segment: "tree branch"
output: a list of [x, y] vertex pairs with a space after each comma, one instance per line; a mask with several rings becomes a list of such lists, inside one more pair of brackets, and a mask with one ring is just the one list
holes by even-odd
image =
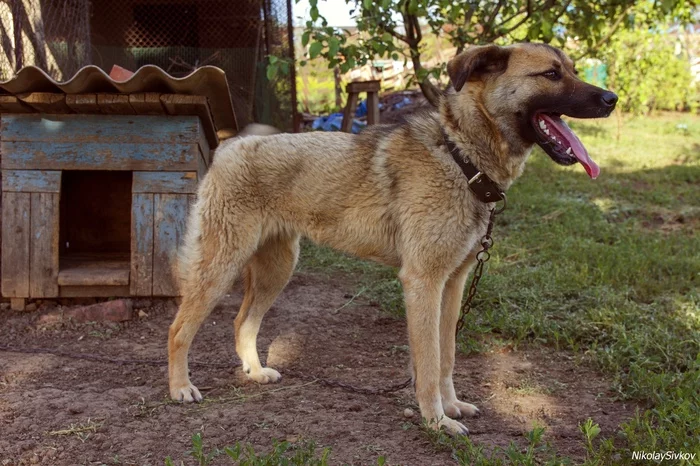
[[579, 59], [591, 53], [610, 40], [619, 27], [633, 5], [629, 4], [615, 21], [606, 35], [595, 43], [592, 47], [588, 47], [585, 52], [580, 54], [576, 56], [576, 59]]

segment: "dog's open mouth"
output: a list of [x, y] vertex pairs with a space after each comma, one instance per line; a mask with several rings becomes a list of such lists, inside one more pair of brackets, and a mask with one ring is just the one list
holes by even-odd
[[538, 143], [549, 156], [556, 162], [563, 165], [570, 165], [579, 162], [583, 165], [589, 176], [593, 179], [597, 178], [600, 172], [600, 168], [590, 157], [587, 151], [579, 139], [559, 115], [551, 113], [535, 113], [533, 120], [533, 126], [538, 136]]

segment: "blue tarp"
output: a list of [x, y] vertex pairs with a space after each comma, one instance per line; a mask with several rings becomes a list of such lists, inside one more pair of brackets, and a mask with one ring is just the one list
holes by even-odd
[[[327, 116], [321, 116], [312, 122], [312, 129], [326, 131], [340, 131], [343, 117], [343, 113], [334, 113]], [[354, 119], [352, 125], [351, 132], [355, 134], [359, 133], [366, 125], [366, 123], [356, 119]]]

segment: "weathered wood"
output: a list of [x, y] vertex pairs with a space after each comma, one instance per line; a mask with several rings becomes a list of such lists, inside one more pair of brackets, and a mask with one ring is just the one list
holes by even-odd
[[61, 171], [27, 170], [5, 170], [2, 174], [2, 191], [7, 192], [28, 192], [59, 193], [61, 184]]
[[86, 114], [96, 114], [100, 112], [100, 109], [97, 102], [97, 94], [76, 94], [74, 95], [66, 95], [66, 105], [72, 110], [77, 113]]
[[26, 299], [24, 298], [11, 298], [10, 301], [10, 306], [11, 310], [16, 311], [24, 311], [25, 309]]
[[350, 132], [351, 130], [356, 109], [358, 100], [358, 93], [348, 93], [348, 101], [346, 106], [344, 110], [344, 113], [341, 125], [341, 131], [346, 132]]
[[2, 233], [1, 274], [2, 278], [1, 287], [3, 296], [8, 297], [20, 298], [29, 297], [29, 285], [30, 233], [30, 193], [14, 193], [8, 192], [3, 194], [2, 205]]
[[58, 297], [58, 285], [57, 280], [59, 268], [59, 194], [53, 193], [31, 193], [31, 237], [30, 260], [30, 284], [29, 295], [34, 298]]
[[165, 109], [162, 105], [160, 100], [161, 94], [157, 93], [138, 93], [138, 94], [129, 94], [129, 103], [136, 113], [140, 115], [161, 115], [166, 113]]
[[200, 120], [199, 122], [200, 128], [200, 134], [199, 145], [200, 153], [202, 154], [207, 168], [210, 166], [212, 153], [211, 148], [207, 139], [205, 131]]
[[132, 199], [131, 238], [131, 260], [130, 293], [135, 296], [151, 296], [153, 288], [153, 260], [154, 238], [154, 194], [133, 194]]
[[112, 297], [126, 297], [130, 296], [129, 286], [59, 286], [59, 296], [63, 298], [90, 297], [101, 297], [105, 298]]
[[130, 265], [128, 260], [107, 260], [96, 258], [94, 261], [82, 260], [71, 262], [63, 260], [60, 271], [58, 274], [58, 285], [63, 286], [125, 286], [129, 285], [130, 271]]
[[367, 121], [368, 125], [379, 124], [380, 117], [379, 106], [379, 101], [378, 92], [367, 92]]
[[35, 93], [29, 93], [17, 94], [17, 97], [23, 102], [41, 113], [54, 114], [59, 114], [72, 113], [71, 108], [66, 103], [66, 98], [65, 94], [59, 93], [33, 92]]
[[0, 114], [14, 114], [29, 113], [34, 112], [34, 109], [20, 101], [16, 96], [12, 95], [0, 95]]
[[0, 136], [4, 142], [49, 142], [53, 144], [60, 143], [104, 143], [115, 144], [120, 143], [139, 144], [199, 144], [203, 136], [203, 129], [196, 116], [168, 116], [92, 115], [59, 115], [45, 116], [33, 114], [30, 115], [4, 115]]
[[2, 169], [100, 170], [186, 171], [197, 170], [199, 151], [197, 144], [124, 144], [78, 143], [27, 142], [15, 142], [2, 140], [0, 144], [0, 151], [2, 155]]
[[173, 261], [185, 230], [186, 217], [189, 202], [188, 195], [180, 194], [154, 194], [155, 215], [153, 271], [153, 296], [177, 296], [179, 293], [177, 285], [172, 276], [172, 267]]
[[352, 93], [371, 92], [379, 92], [381, 87], [381, 80], [370, 80], [372, 81], [355, 82], [351, 82], [347, 84], [346, 89], [348, 94]]
[[165, 94], [161, 96], [161, 102], [169, 115], [196, 115], [201, 119], [205, 134], [210, 147], [214, 147], [218, 146], [218, 137], [206, 96], [198, 96], [174, 94]]
[[97, 94], [97, 101], [101, 114], [126, 115], [132, 115], [136, 113], [130, 104], [128, 95], [118, 94]]
[[195, 193], [197, 188], [197, 172], [133, 172], [132, 193], [177, 193], [188, 194]]
[[198, 150], [199, 154], [198, 161], [198, 166], [197, 170], [198, 180], [201, 181], [205, 175], [208, 169], [208, 165], [209, 165], [206, 160], [207, 157], [202, 153], [201, 147], [199, 147]]

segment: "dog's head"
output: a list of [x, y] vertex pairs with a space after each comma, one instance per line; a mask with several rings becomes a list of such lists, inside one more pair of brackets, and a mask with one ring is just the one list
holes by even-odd
[[614, 110], [618, 97], [614, 93], [583, 82], [577, 75], [573, 62], [562, 51], [545, 44], [524, 43], [505, 47], [492, 45], [471, 47], [448, 63], [447, 70], [458, 98], [468, 94], [470, 99], [478, 99], [478, 103], [501, 128], [517, 128], [515, 136], [526, 144], [538, 144], [557, 163], [567, 166], [580, 161], [591, 178], [597, 177], [600, 170], [590, 157], [579, 139], [562, 119], [562, 115], [578, 118], [591, 118], [606, 117]]

